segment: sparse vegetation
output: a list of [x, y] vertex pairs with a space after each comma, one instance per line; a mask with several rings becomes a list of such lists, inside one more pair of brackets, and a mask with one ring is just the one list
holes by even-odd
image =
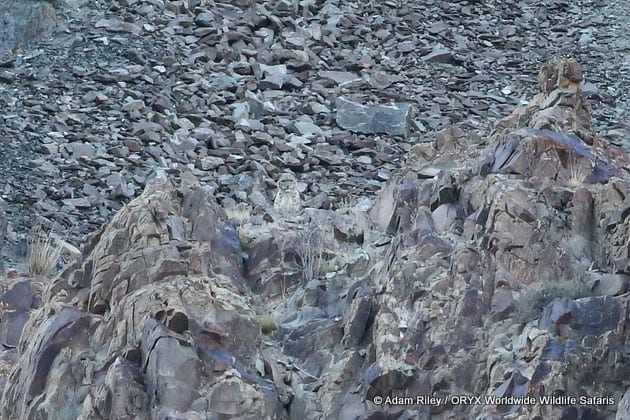
[[277, 329], [277, 325], [275, 317], [272, 313], [266, 313], [260, 317], [259, 321], [261, 332], [266, 335], [271, 333]]
[[583, 184], [586, 179], [588, 175], [588, 171], [582, 164], [581, 159], [574, 153], [570, 153], [569, 157], [567, 161], [567, 166], [568, 174], [565, 176], [567, 185], [571, 188], [577, 188]]
[[356, 204], [356, 198], [349, 196], [347, 196], [342, 198], [337, 202], [336, 207], [337, 210], [343, 213], [346, 213], [350, 211]]
[[565, 298], [575, 299], [592, 296], [592, 292], [589, 287], [582, 279], [573, 277], [569, 279], [562, 279], [557, 282], [545, 285], [539, 289], [532, 289], [526, 292], [524, 297], [518, 302], [517, 309], [514, 316], [517, 321], [521, 323], [525, 323], [540, 317], [545, 307], [556, 298]]
[[326, 244], [324, 227], [320, 226], [312, 226], [302, 232], [301, 240], [297, 247], [298, 254], [301, 261], [304, 278], [305, 281], [309, 281], [319, 277], [322, 273], [323, 269], [323, 261], [324, 249]]
[[237, 204], [233, 207], [225, 209], [226, 214], [230, 220], [233, 220], [239, 227], [248, 222], [251, 218], [251, 210], [250, 206], [246, 203], [242, 202]]
[[0, 320], [3, 318], [6, 311], [9, 310], [9, 305], [5, 302], [0, 302]]
[[282, 278], [282, 299], [285, 300], [286, 298], [286, 294], [287, 288], [286, 281], [285, 262], [285, 258], [286, 254], [285, 253], [286, 241], [282, 240], [279, 245], [280, 259], [280, 268], [282, 272], [281, 276]]
[[61, 256], [63, 249], [63, 245], [54, 239], [53, 235], [44, 231], [41, 225], [37, 225], [33, 231], [31, 242], [28, 249], [27, 257], [29, 274], [37, 279], [45, 278], [51, 273], [56, 266], [58, 261]]

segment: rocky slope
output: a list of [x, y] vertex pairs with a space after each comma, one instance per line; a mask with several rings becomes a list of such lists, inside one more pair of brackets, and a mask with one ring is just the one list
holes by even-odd
[[[548, 63], [539, 73], [540, 95], [498, 123], [486, 140], [453, 128], [439, 132], [434, 142], [413, 146], [408, 164], [394, 175], [374, 201], [335, 211], [298, 206], [291, 215], [278, 205], [260, 218], [224, 211], [213, 195], [189, 173], [176, 185], [161, 173], [103, 228], [89, 237], [80, 257], [46, 285], [39, 303], [29, 279], [17, 278], [3, 295], [2, 337], [7, 375], [1, 402], [3, 418], [179, 418], [183, 419], [230, 418], [479, 418], [624, 418], [628, 413], [629, 302], [628, 205], [630, 157], [622, 149], [604, 142], [590, 130], [588, 105], [580, 92], [581, 66], [573, 60]], [[500, 404], [464, 404], [457, 396], [501, 397]], [[391, 398], [412, 398], [404, 404], [393, 404]], [[554, 398], [561, 402], [549, 405], [543, 398]]]
[[[251, 418], [624, 419], [630, 417], [628, 355], [628, 196], [630, 159], [623, 148], [624, 70], [617, 60], [609, 69], [601, 43], [622, 52], [625, 44], [605, 30], [622, 28], [618, 13], [599, 23], [593, 16], [614, 9], [616, 3], [519, 2], [517, 12], [504, 2], [405, 3], [357, 4], [346, 2], [135, 2], [31, 3], [38, 10], [55, 10], [55, 18], [41, 24], [68, 30], [32, 49], [7, 51], [0, 73], [0, 98], [6, 111], [2, 131], [10, 146], [2, 148], [10, 257], [20, 258], [19, 239], [35, 218], [82, 246], [81, 254], [52, 279], [33, 279], [12, 269], [0, 291], [2, 418], [83, 419], [132, 418]], [[538, 72], [544, 54], [570, 51], [572, 41], [584, 46], [585, 69], [575, 60], [551, 61]], [[504, 398], [484, 405], [455, 397]], [[568, 14], [578, 29], [564, 28]]]
[[[594, 126], [607, 141], [622, 144], [628, 137], [628, 33], [623, 2], [562, 1], [522, 2], [488, 1], [424, 2], [246, 1], [224, 3], [206, 0], [144, 1], [29, 1], [1, 0], [0, 5], [0, 104], [5, 118], [0, 126], [0, 177], [5, 180], [1, 193], [9, 219], [6, 257], [16, 262], [23, 257], [27, 232], [37, 220], [76, 245], [113, 216], [120, 207], [141, 192], [155, 167], [172, 172], [191, 171], [222, 200], [238, 204], [254, 194], [259, 215], [272, 198], [280, 173], [287, 167], [297, 174], [299, 190], [314, 208], [336, 208], [340, 202], [374, 195], [417, 141], [430, 141], [434, 131], [456, 123], [468, 130], [488, 130], [493, 122], [533, 96], [537, 69], [552, 57], [576, 56], [585, 67], [584, 93], [596, 104]], [[379, 126], [366, 121], [368, 113], [353, 113], [339, 105], [348, 102], [359, 105], [398, 103], [405, 113]], [[409, 134], [404, 139], [372, 132], [376, 130]]]

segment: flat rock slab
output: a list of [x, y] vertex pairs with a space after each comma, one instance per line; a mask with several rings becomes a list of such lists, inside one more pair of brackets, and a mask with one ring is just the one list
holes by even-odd
[[391, 105], [382, 105], [366, 106], [353, 102], [339, 96], [336, 101], [337, 114], [336, 121], [339, 126], [350, 131], [367, 134], [383, 133], [391, 135], [398, 135], [408, 137], [410, 130], [410, 124], [413, 108], [409, 103], [395, 103]]

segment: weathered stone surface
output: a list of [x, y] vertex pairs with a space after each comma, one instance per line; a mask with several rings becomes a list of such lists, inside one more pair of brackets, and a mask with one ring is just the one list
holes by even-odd
[[358, 345], [369, 327], [370, 316], [372, 315], [372, 299], [365, 296], [356, 296], [352, 301], [351, 305], [347, 309], [347, 313], [345, 314], [344, 331], [344, 336], [343, 341], [345, 347], [352, 347]]
[[[622, 168], [629, 156], [598, 138], [590, 129], [587, 107], [577, 86], [561, 82], [544, 86], [546, 90], [527, 105], [498, 123], [491, 137], [489, 155], [465, 132], [454, 130], [440, 131], [433, 146], [437, 152], [415, 154], [402, 174], [395, 175], [384, 188], [370, 213], [379, 228], [394, 235], [380, 286], [389, 292], [378, 298], [375, 325], [406, 325], [400, 336], [392, 329], [373, 332], [374, 342], [381, 339], [380, 366], [391, 366], [404, 360], [417, 362], [434, 382], [446, 384], [445, 395], [461, 393], [510, 396], [539, 395], [550, 389], [562, 389], [565, 395], [602, 395], [618, 397], [626, 362], [613, 363], [616, 367], [589, 356], [593, 352], [613, 352], [618, 361], [626, 360], [621, 349], [628, 340], [625, 333], [608, 340], [610, 333], [627, 329], [627, 253], [619, 248], [628, 226], [612, 209], [624, 208], [627, 181]], [[459, 414], [472, 418], [500, 418], [510, 413], [516, 418], [557, 417], [585, 411], [581, 406], [556, 408], [539, 405], [534, 406], [447, 408], [437, 418], [448, 418]], [[590, 415], [604, 417], [613, 415], [617, 407], [605, 404], [589, 408]], [[419, 352], [401, 351], [406, 340], [421, 344]], [[597, 392], [592, 390], [588, 376], [602, 378]], [[428, 350], [437, 346], [444, 349], [439, 357]], [[430, 333], [409, 335], [413, 327]], [[513, 335], [515, 325], [525, 326], [521, 333]], [[576, 368], [560, 370], [558, 366], [563, 363]], [[450, 245], [438, 245], [435, 235]], [[388, 379], [387, 386], [402, 387]], [[445, 320], [437, 313], [450, 313]], [[539, 129], [521, 127], [539, 124]], [[488, 382], [477, 380], [487, 374]], [[449, 222], [454, 228], [444, 230]]]
[[[245, 285], [240, 264], [240, 244], [232, 242], [230, 229], [221, 225], [227, 220], [211, 198], [194, 182], [176, 190], [169, 182], [158, 179], [148, 185], [144, 193], [121, 211], [108, 227], [92, 237], [81, 258], [47, 286], [42, 309], [33, 313], [25, 328], [19, 348], [19, 360], [30, 367], [16, 371], [4, 396], [3, 417], [12, 418], [20, 413], [51, 418], [60, 415], [70, 418], [109, 418], [142, 412], [160, 417], [169, 413], [184, 413], [195, 416], [223, 413], [243, 416], [263, 416], [276, 410], [277, 402], [266, 398], [257, 387], [266, 381], [253, 375], [247, 361], [253, 359], [260, 330], [250, 306], [241, 294]], [[13, 344], [14, 335], [7, 333], [6, 344]], [[104, 387], [98, 380], [99, 375], [105, 378]], [[242, 402], [233, 401], [237, 393]], [[109, 359], [112, 364], [99, 365]], [[6, 292], [3, 299], [11, 300]]]
[[2, 0], [0, 3], [0, 55], [5, 54], [8, 50], [20, 48], [24, 45], [40, 39], [51, 34], [56, 29], [58, 22], [55, 9], [54, 2], [40, 1], [30, 1], [26, 2], [14, 0]]
[[[407, 2], [395, 11], [387, 3], [333, 4], [318, 7], [280, 2], [237, 2], [228, 9], [206, 5], [124, 1], [107, 8], [85, 0], [5, 2], [0, 27], [8, 41], [22, 40], [0, 56], [0, 104], [6, 117], [0, 133], [7, 141], [1, 152], [2, 193], [12, 220], [4, 255], [16, 262], [21, 234], [41, 218], [75, 246], [113, 216], [121, 206], [141, 193], [152, 170], [160, 168], [177, 177], [180, 170], [192, 170], [219, 197], [243, 201], [248, 197], [272, 199], [274, 192], [243, 190], [235, 178], [259, 171], [261, 184], [272, 187], [288, 166], [305, 187], [301, 193], [305, 202], [323, 209], [346, 197], [373, 196], [405, 159], [412, 146], [427, 144], [428, 132], [451, 132], [453, 141], [460, 141], [457, 132], [471, 127], [482, 132], [532, 94], [537, 85], [519, 82], [524, 74], [531, 78], [531, 64], [550, 54], [562, 57], [592, 37], [590, 30], [529, 32], [527, 18], [513, 22], [491, 3]], [[614, 144], [624, 143], [625, 98], [613, 92], [624, 92], [623, 60], [609, 60], [603, 42], [622, 43], [614, 22], [602, 27], [601, 16], [618, 19], [615, 13], [602, 14], [600, 8], [614, 9], [618, 2], [581, 5], [580, 16], [596, 16], [598, 48], [581, 50], [592, 55], [583, 74], [582, 92], [597, 106], [593, 111], [598, 129]], [[339, 127], [334, 118], [335, 100], [340, 97], [359, 104], [411, 104], [415, 115], [407, 137], [353, 133]], [[574, 19], [575, 12], [568, 7], [540, 17], [542, 26], [555, 27], [557, 19]], [[605, 167], [590, 169], [591, 160], [576, 157], [580, 170], [592, 173], [588, 180], [609, 178]], [[567, 113], [565, 109], [547, 110], [532, 127], [539, 129]], [[528, 166], [523, 153], [516, 153], [504, 168], [519, 174]], [[547, 80], [559, 75], [567, 80], [579, 78], [577, 69], [562, 69], [549, 65]], [[496, 58], [497, 43], [523, 56]], [[122, 180], [115, 189], [101, 181], [115, 172]], [[573, 101], [555, 92], [543, 105], [561, 101], [568, 106]], [[23, 34], [32, 29], [44, 36], [25, 43]], [[234, 121], [233, 111], [247, 103], [247, 113]], [[537, 13], [535, 5], [524, 5], [524, 15]], [[297, 18], [306, 22], [298, 28], [289, 28]], [[477, 145], [488, 139], [475, 133]], [[261, 217], [264, 205], [251, 210]], [[60, 199], [76, 200], [61, 206]], [[511, 147], [504, 147], [505, 158]]]
[[381, 105], [367, 106], [356, 103], [341, 97], [338, 97], [335, 102], [336, 108], [336, 120], [338, 125], [342, 128], [361, 133], [371, 134], [376, 133], [385, 133], [391, 135], [408, 136], [410, 131], [410, 121], [412, 117], [412, 108], [410, 104], [404, 103], [400, 103], [389, 105]]
[[432, 62], [446, 64], [454, 64], [452, 53], [446, 49], [436, 48], [430, 53], [422, 57], [423, 61]]
[[624, 394], [620, 401], [619, 400], [618, 409], [614, 420], [621, 420], [630, 416], [630, 387]]
[[[7, 39], [40, 28], [44, 37], [0, 55], [0, 138], [0, 188], [8, 217], [6, 254], [23, 259], [26, 230], [41, 221], [77, 247], [95, 230], [81, 256], [45, 287], [43, 310], [38, 310], [42, 284], [9, 272], [0, 294], [13, 290], [0, 322], [0, 384], [5, 392], [2, 417], [65, 418], [463, 418], [613, 418], [616, 406], [378, 406], [369, 400], [379, 393], [399, 395], [537, 395], [556, 391], [569, 395], [612, 395], [618, 401], [627, 389], [627, 342], [628, 208], [627, 155], [618, 145], [627, 143], [627, 63], [622, 59], [628, 32], [620, 29], [622, 2], [591, 2], [551, 5], [484, 2], [342, 2], [238, 1], [229, 3], [126, 1], [107, 3], [68, 0], [11, 4], [16, 12], [53, 5], [61, 31], [53, 38], [40, 23], [18, 32], [2, 13]], [[342, 128], [331, 111], [340, 96], [355, 104], [410, 104], [414, 124], [400, 123], [363, 134]], [[575, 62], [555, 61], [545, 66], [539, 77], [540, 96], [521, 108], [537, 87], [532, 66], [543, 56], [564, 56], [578, 45], [588, 67], [582, 72]], [[286, 171], [293, 171], [294, 210], [283, 215], [272, 206]], [[161, 189], [150, 181], [156, 170], [178, 186]], [[547, 31], [531, 31], [531, 16]], [[496, 119], [513, 112], [490, 131]], [[98, 230], [115, 216], [115, 225]], [[367, 122], [372, 107], [359, 116]]]

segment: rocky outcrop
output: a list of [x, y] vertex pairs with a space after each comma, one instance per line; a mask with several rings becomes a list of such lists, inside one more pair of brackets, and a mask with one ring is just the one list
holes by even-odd
[[[390, 252], [392, 256], [375, 319], [375, 336], [385, 339], [375, 354], [378, 367], [406, 363], [394, 370], [400, 380], [375, 393], [409, 393], [410, 386], [422, 389], [422, 394], [446, 397], [452, 395], [534, 396], [535, 404], [483, 405], [441, 405], [430, 410], [444, 418], [463, 416], [488, 419], [512, 414], [519, 418], [606, 418], [614, 413], [623, 393], [627, 367], [628, 288], [627, 221], [628, 156], [624, 151], [599, 139], [589, 128], [589, 110], [580, 93], [581, 68], [574, 60], [547, 63], [540, 74], [542, 92], [529, 103], [498, 123], [489, 139], [473, 138], [454, 128], [438, 133], [435, 143], [415, 146], [408, 167], [390, 183], [371, 212], [381, 228], [395, 235]], [[585, 403], [556, 406], [541, 404], [539, 397], [550, 395], [593, 397]], [[416, 410], [391, 406], [385, 413]], [[395, 324], [406, 326], [398, 335]], [[392, 376], [390, 368], [382, 373]]]
[[107, 228], [91, 238], [80, 259], [47, 285], [44, 294], [44, 305], [32, 314], [24, 329], [18, 351], [22, 367], [13, 371], [3, 397], [2, 418], [81, 418], [85, 419], [136, 418], [206, 418], [208, 414], [260, 418], [282, 409], [273, 383], [256, 374], [255, 364], [263, 361], [256, 344], [260, 341], [260, 326], [244, 291], [241, 250], [236, 231], [226, 226], [224, 213], [199, 186], [175, 188], [167, 181], [156, 180], [142, 195], [119, 213]]
[[[7, 371], [1, 405], [3, 418], [188, 418], [440, 418], [622, 418], [627, 409], [629, 324], [628, 196], [630, 159], [624, 151], [599, 139], [589, 125], [589, 109], [580, 92], [580, 64], [572, 60], [548, 63], [540, 73], [541, 94], [498, 123], [488, 137], [477, 137], [454, 127], [439, 132], [432, 143], [419, 143], [410, 150], [406, 166], [391, 178], [374, 202], [367, 199], [334, 210], [307, 208], [287, 214], [276, 214], [269, 206], [264, 215], [226, 214], [210, 192], [188, 175], [178, 185], [160, 175], [87, 242], [80, 257], [45, 286], [41, 301], [28, 279], [17, 278], [0, 298], [3, 304], [0, 338], [5, 346], [0, 373]], [[467, 405], [453, 396], [479, 396], [484, 403]], [[392, 403], [392, 398], [412, 398], [403, 404]]]
[[[305, 206], [324, 209], [334, 208], [339, 201], [374, 195], [399, 167], [415, 143], [431, 140], [434, 132], [455, 124], [484, 131], [535, 93], [536, 64], [548, 56], [563, 57], [579, 49], [581, 58], [588, 63], [584, 92], [596, 105], [593, 116], [601, 136], [630, 148], [628, 132], [628, 62], [611, 59], [612, 53], [624, 58], [630, 32], [620, 29], [626, 15], [622, 2], [531, 3], [448, 1], [361, 2], [294, 0], [226, 1], [204, 0], [104, 0], [0, 0], [0, 107], [3, 111], [0, 137], [6, 140], [0, 150], [0, 186], [9, 219], [4, 257], [8, 265], [19, 264], [24, 256], [27, 232], [37, 223], [62, 235], [66, 241], [80, 248], [88, 234], [100, 228], [125, 204], [140, 194], [156, 168], [166, 169], [174, 177], [189, 171], [214, 190], [218, 202], [255, 203], [250, 212], [260, 216], [273, 197], [281, 175], [293, 170]], [[539, 28], [561, 28], [545, 31], [531, 31], [532, 18]]]

